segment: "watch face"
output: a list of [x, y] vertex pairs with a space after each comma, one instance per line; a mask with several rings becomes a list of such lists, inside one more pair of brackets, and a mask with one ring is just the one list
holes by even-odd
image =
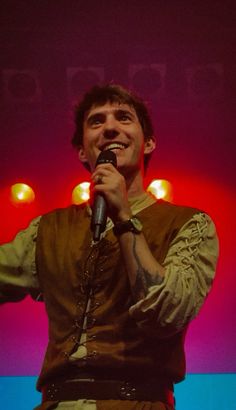
[[132, 232], [136, 234], [137, 234], [141, 233], [142, 229], [142, 224], [139, 220], [139, 219], [135, 217], [131, 217], [129, 220], [125, 221], [115, 224], [115, 225], [113, 229], [114, 234], [119, 236], [120, 235], [126, 232]]
[[134, 228], [137, 232], [141, 232], [142, 230], [142, 224], [138, 218], [134, 217], [133, 216], [130, 220]]

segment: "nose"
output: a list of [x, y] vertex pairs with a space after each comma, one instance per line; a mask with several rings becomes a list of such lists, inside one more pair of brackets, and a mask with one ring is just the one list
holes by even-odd
[[104, 126], [104, 137], [108, 139], [112, 139], [119, 135], [119, 131], [116, 119], [112, 117], [107, 118], [105, 123]]
[[115, 129], [105, 129], [104, 132], [104, 137], [107, 139], [112, 139], [119, 135], [119, 132]]

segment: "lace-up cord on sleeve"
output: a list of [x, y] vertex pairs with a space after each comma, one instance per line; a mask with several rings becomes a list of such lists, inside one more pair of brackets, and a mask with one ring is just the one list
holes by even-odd
[[167, 335], [182, 329], [186, 324], [196, 316], [206, 297], [210, 289], [214, 275], [218, 253], [218, 242], [214, 224], [208, 215], [200, 213], [194, 215], [182, 228], [176, 237], [173, 241], [163, 264], [165, 268], [165, 278], [161, 285], [155, 285], [149, 288], [149, 293], [145, 298], [130, 308], [130, 313], [141, 327], [154, 326], [160, 331], [160, 335]]

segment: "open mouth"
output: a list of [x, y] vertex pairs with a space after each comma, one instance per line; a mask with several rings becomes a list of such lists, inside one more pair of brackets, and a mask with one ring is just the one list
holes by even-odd
[[111, 150], [122, 150], [126, 148], [127, 148], [128, 145], [126, 144], [115, 142], [113, 143], [107, 144], [106, 146], [102, 148], [102, 151]]

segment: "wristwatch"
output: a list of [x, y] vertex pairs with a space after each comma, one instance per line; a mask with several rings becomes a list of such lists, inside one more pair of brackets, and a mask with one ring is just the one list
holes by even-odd
[[133, 216], [128, 220], [116, 223], [113, 228], [113, 231], [116, 236], [118, 236], [126, 232], [132, 232], [136, 234], [140, 234], [142, 232], [142, 228], [143, 228], [142, 224], [138, 218], [134, 216]]

